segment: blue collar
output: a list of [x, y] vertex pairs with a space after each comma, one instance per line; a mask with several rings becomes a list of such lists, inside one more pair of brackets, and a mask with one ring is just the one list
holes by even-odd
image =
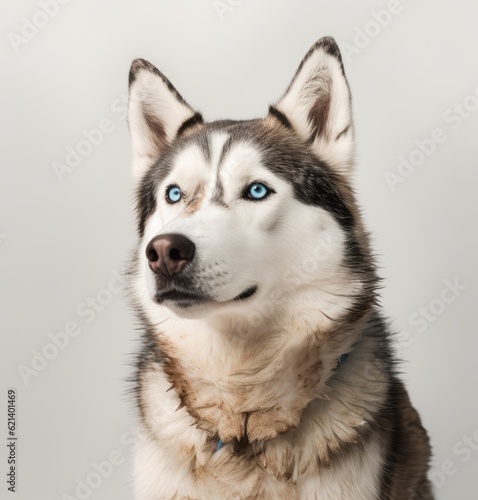
[[[338, 360], [337, 367], [343, 365], [347, 357], [347, 353], [345, 353], [341, 355]], [[220, 438], [217, 443], [215, 448], [215, 452], [219, 451], [224, 445], [224, 443]]]
[[345, 361], [347, 357], [347, 353], [341, 355], [338, 361], [338, 365], [336, 366], [341, 366]]

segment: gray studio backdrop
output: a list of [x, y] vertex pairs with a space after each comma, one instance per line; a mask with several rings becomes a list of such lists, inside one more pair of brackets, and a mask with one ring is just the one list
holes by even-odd
[[[283, 93], [306, 50], [320, 37], [332, 34], [341, 46], [353, 96], [358, 145], [357, 191], [377, 252], [384, 282], [383, 305], [397, 333], [397, 347], [403, 360], [403, 377], [433, 441], [432, 477], [439, 499], [477, 499], [478, 437], [476, 291], [477, 136], [478, 124], [477, 3], [423, 0], [357, 1], [198, 0], [156, 1], [30, 0], [3, 4], [0, 22], [2, 67], [1, 112], [0, 252], [2, 324], [0, 415], [1, 498], [29, 500], [91, 499], [124, 500], [131, 498], [131, 470], [136, 421], [126, 379], [131, 373], [131, 354], [137, 349], [137, 325], [120, 291], [120, 273], [135, 239], [130, 176], [130, 147], [125, 111], [128, 69], [133, 58], [144, 57], [159, 67], [191, 104], [208, 119], [257, 117], [267, 112], [267, 106]], [[17, 494], [7, 491], [7, 389], [16, 391]]]

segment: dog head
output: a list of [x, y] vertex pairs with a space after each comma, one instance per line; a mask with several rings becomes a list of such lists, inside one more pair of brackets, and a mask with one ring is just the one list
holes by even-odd
[[191, 108], [166, 78], [152, 64], [140, 59], [133, 61], [130, 74], [129, 120], [133, 149], [133, 171], [136, 184], [139, 243], [133, 268], [136, 305], [152, 314], [158, 314], [166, 308], [175, 315], [192, 318], [225, 315], [272, 318], [291, 302], [306, 303], [310, 298], [326, 318], [358, 314], [373, 298], [374, 272], [367, 243], [349, 183], [354, 157], [354, 136], [350, 94], [339, 50], [333, 39], [325, 38], [317, 42], [305, 56], [286, 92], [261, 120], [204, 122], [201, 114]]

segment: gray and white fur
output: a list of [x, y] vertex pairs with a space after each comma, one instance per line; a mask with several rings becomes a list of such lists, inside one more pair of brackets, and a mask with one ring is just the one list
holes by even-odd
[[262, 119], [205, 123], [155, 67], [140, 58], [133, 62], [130, 74], [129, 121], [132, 141], [139, 241], [131, 262], [128, 281], [132, 305], [143, 327], [143, 347], [138, 356], [135, 390], [142, 431], [135, 458], [135, 492], [137, 500], [188, 499], [412, 500], [434, 498], [427, 477], [430, 448], [427, 435], [397, 373], [388, 327], [380, 312], [377, 297], [378, 280], [369, 243], [351, 185], [354, 166], [354, 134], [350, 93], [339, 50], [333, 38], [322, 38], [309, 50], [285, 93]]

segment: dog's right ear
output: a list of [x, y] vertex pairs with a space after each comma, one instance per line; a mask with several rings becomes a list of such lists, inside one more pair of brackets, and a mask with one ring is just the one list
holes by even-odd
[[137, 59], [132, 62], [129, 77], [129, 106], [128, 119], [132, 141], [133, 155], [133, 174], [136, 180], [140, 179], [145, 172], [159, 157], [170, 143], [187, 129], [203, 123], [202, 116], [189, 106], [169, 81], [158, 69], [148, 62], [142, 59]]

